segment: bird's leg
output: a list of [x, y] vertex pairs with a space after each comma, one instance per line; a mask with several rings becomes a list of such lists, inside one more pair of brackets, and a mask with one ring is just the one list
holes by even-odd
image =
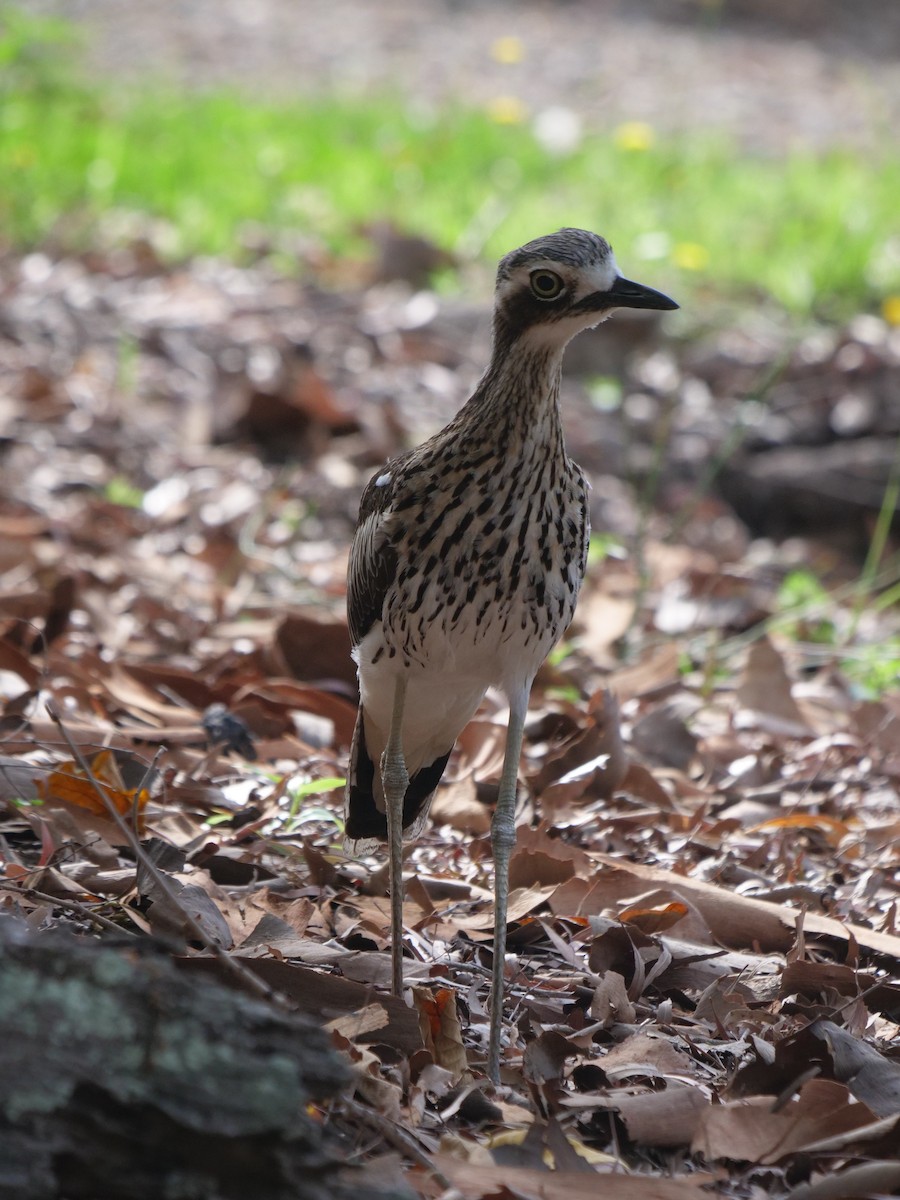
[[495, 876], [495, 903], [493, 961], [488, 1062], [488, 1074], [493, 1083], [499, 1083], [501, 1033], [502, 1029], [510, 856], [516, 840], [515, 816], [518, 770], [530, 687], [511, 700], [505, 755], [497, 802], [491, 828], [491, 836]]
[[381, 775], [385, 801], [389, 850], [389, 875], [390, 881], [392, 994], [399, 996], [402, 992], [403, 980], [402, 958], [403, 954], [403, 910], [402, 844], [403, 806], [409, 779], [403, 754], [402, 728], [407, 682], [405, 675], [400, 675], [396, 680], [389, 738], [381, 760]]

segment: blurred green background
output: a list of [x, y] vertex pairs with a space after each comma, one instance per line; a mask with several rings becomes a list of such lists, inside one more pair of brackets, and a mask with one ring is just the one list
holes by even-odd
[[18, 249], [48, 242], [69, 250], [141, 235], [168, 259], [206, 251], [241, 259], [263, 250], [290, 267], [311, 244], [339, 254], [359, 253], [364, 223], [387, 219], [460, 257], [490, 260], [517, 243], [566, 223], [595, 228], [612, 239], [624, 270], [693, 301], [769, 302], [795, 316], [840, 319], [863, 309], [900, 325], [900, 153], [891, 117], [900, 101], [888, 51], [898, 25], [886, 3], [883, 22], [863, 45], [825, 0], [808, 23], [763, 2], [620, 5], [570, 2], [481, 5], [451, 2], [308, 5], [259, 0], [243, 7], [162, 0], [141, 16], [105, 1], [33, 3], [0, 8], [0, 241]]

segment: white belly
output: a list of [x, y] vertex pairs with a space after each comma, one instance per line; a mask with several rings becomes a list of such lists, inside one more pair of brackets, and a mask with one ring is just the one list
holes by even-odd
[[[441, 661], [430, 660], [427, 667], [413, 663], [405, 670], [407, 685], [402, 737], [405, 763], [410, 775], [448, 752], [462, 729], [474, 715], [487, 689], [495, 680], [474, 669], [473, 664], [450, 664], [456, 656], [444, 655]], [[364, 638], [354, 653], [358, 666], [361, 702], [365, 713], [367, 746], [373, 762], [378, 763], [389, 736], [399, 659], [388, 655], [380, 625], [376, 625]]]
[[[402, 733], [404, 756], [409, 774], [445, 755], [477, 709], [488, 687], [498, 686], [511, 698], [526, 697], [535, 673], [572, 618], [584, 566], [587, 533], [586, 486], [580, 472], [566, 461], [556, 468], [563, 477], [551, 490], [545, 487], [546, 470], [523, 471], [504, 477], [494, 500], [494, 475], [476, 477], [464, 471], [435, 478], [433, 492], [417, 493], [414, 519], [405, 518], [406, 506], [390, 519], [391, 543], [396, 559], [394, 576], [384, 596], [380, 621], [376, 620], [356, 649], [368, 752], [377, 765], [389, 735], [397, 676], [402, 672], [408, 681]], [[494, 507], [484, 507], [489, 496]]]

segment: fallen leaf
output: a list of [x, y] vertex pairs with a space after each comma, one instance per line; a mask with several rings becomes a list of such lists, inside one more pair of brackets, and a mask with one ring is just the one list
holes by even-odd
[[736, 701], [747, 713], [748, 721], [775, 733], [787, 736], [809, 736], [812, 732], [794, 698], [789, 677], [782, 657], [769, 638], [764, 636], [751, 645], [743, 675], [736, 690]]
[[468, 1063], [457, 1011], [456, 994], [452, 989], [440, 988], [433, 990], [416, 986], [412, 991], [415, 1006], [419, 1014], [420, 1024], [424, 1046], [431, 1051], [434, 1063], [450, 1072], [455, 1083], [469, 1076]]
[[874, 1116], [865, 1105], [852, 1102], [846, 1086], [825, 1080], [812, 1080], [801, 1089], [798, 1095], [775, 1111], [771, 1097], [762, 1097], [710, 1107], [703, 1112], [691, 1151], [701, 1154], [709, 1161], [723, 1160], [758, 1163], [777, 1163], [825, 1138], [861, 1128], [874, 1122]]
[[818, 1020], [810, 1027], [813, 1034], [826, 1042], [834, 1062], [836, 1078], [847, 1084], [854, 1096], [878, 1117], [891, 1116], [900, 1112], [900, 1064], [885, 1058], [877, 1049], [830, 1021]]
[[829, 845], [836, 848], [850, 831], [849, 823], [822, 814], [802, 813], [793, 813], [765, 821], [750, 828], [747, 832], [761, 832], [780, 829], [804, 829], [815, 830], [824, 834]]
[[548, 1171], [544, 1168], [520, 1168], [461, 1162], [446, 1155], [434, 1155], [434, 1163], [464, 1197], [480, 1200], [489, 1195], [502, 1195], [508, 1192], [528, 1200], [596, 1200], [599, 1194], [606, 1200], [698, 1200], [706, 1194], [699, 1189], [712, 1182], [713, 1176], [701, 1172], [676, 1179], [621, 1174], [617, 1169], [590, 1172]]
[[323, 1026], [326, 1031], [338, 1033], [350, 1042], [383, 1029], [389, 1024], [389, 1017], [383, 1005], [376, 1003], [368, 1005], [360, 1011], [335, 1018]]
[[139, 816], [149, 800], [149, 790], [125, 787], [113, 754], [110, 750], [103, 750], [91, 759], [87, 771], [79, 762], [70, 760], [59, 764], [46, 780], [37, 779], [39, 793], [49, 802], [58, 802], [84, 809], [101, 817], [108, 817], [111, 810], [125, 818], [136, 812]]
[[628, 1024], [633, 1023], [636, 1018], [635, 1010], [629, 999], [623, 977], [615, 972], [607, 971], [596, 986], [590, 1005], [590, 1014], [605, 1026], [621, 1023]]
[[671, 927], [689, 914], [689, 907], [682, 902], [672, 902], [658, 908], [630, 907], [619, 913], [620, 920], [624, 923], [633, 924], [643, 932], [648, 934], [662, 931]]
[[701, 1113], [710, 1106], [709, 1098], [702, 1089], [673, 1080], [663, 1091], [631, 1093], [622, 1089], [614, 1089], [602, 1094], [565, 1096], [561, 1102], [563, 1107], [580, 1111], [589, 1111], [593, 1108], [610, 1110], [618, 1112], [632, 1141], [639, 1144], [673, 1148], [690, 1145], [695, 1136]]

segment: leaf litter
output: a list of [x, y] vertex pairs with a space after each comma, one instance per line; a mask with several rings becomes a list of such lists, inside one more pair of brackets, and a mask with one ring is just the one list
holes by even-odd
[[[410, 334], [411, 295], [396, 284], [338, 292], [277, 276], [268, 266], [129, 264], [127, 249], [77, 260], [38, 255], [5, 262], [0, 363], [5, 434], [0, 502], [0, 912], [94, 936], [162, 936], [185, 967], [230, 979], [232, 967], [321, 1021], [353, 1072], [353, 1089], [331, 1105], [329, 1122], [353, 1159], [372, 1172], [387, 1149], [406, 1161], [405, 1186], [418, 1195], [596, 1195], [631, 1197], [864, 1195], [900, 1187], [900, 936], [897, 931], [900, 812], [900, 684], [867, 697], [846, 671], [846, 653], [784, 633], [778, 587], [799, 564], [833, 581], [831, 620], [875, 645], [898, 637], [896, 608], [858, 603], [859, 563], [841, 547], [798, 534], [784, 542], [755, 537], [719, 492], [696, 495], [678, 511], [678, 540], [666, 541], [674, 499], [685, 492], [685, 459], [660, 480], [654, 507], [642, 510], [634, 463], [615, 481], [592, 445], [609, 433], [579, 378], [565, 381], [574, 456], [596, 469], [594, 524], [634, 551], [593, 563], [573, 628], [536, 683], [520, 774], [519, 838], [512, 862], [503, 1086], [484, 1090], [491, 932], [489, 820], [501, 769], [506, 712], [493, 694], [460, 739], [427, 831], [406, 853], [407, 997], [390, 997], [385, 863], [343, 855], [340, 787], [355, 713], [355, 681], [342, 605], [346, 555], [359, 492], [371, 469], [445, 421], [475, 380], [480, 346], [439, 317]], [[699, 422], [708, 456], [722, 445], [751, 373], [727, 338], [653, 350], [672, 359], [686, 396], [698, 379], [722, 398], [722, 426]], [[625, 368], [625, 392], [671, 405], [639, 357]], [[897, 345], [870, 332], [867, 354], [896, 369]], [[776, 399], [789, 405], [790, 369]]]

